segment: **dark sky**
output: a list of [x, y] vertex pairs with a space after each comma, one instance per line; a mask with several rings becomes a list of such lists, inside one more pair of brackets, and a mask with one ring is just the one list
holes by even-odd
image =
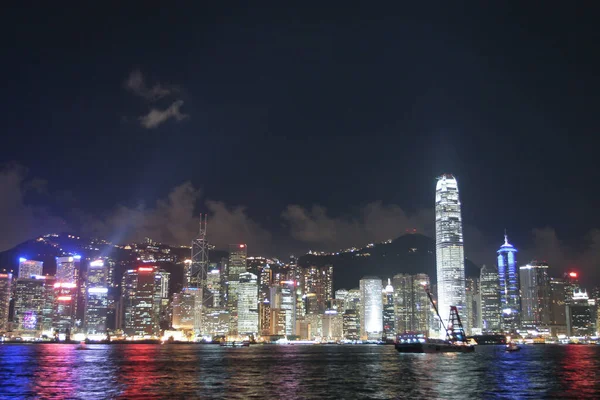
[[351, 1], [335, 5], [259, 7], [195, 4], [110, 6], [103, 2], [87, 8], [52, 5], [4, 12], [3, 31], [2, 144], [0, 148], [4, 189], [16, 189], [20, 195], [0, 203], [2, 215], [12, 215], [13, 230], [4, 224], [3, 245], [57, 223], [81, 231], [100, 232], [116, 239], [129, 237], [120, 223], [136, 212], [130, 225], [136, 234], [152, 234], [165, 241], [183, 240], [190, 231], [185, 218], [201, 211], [214, 215], [212, 230], [221, 242], [244, 240], [258, 249], [278, 254], [312, 248], [329, 249], [398, 234], [412, 225], [430, 235], [436, 176], [447, 171], [457, 176], [463, 205], [466, 253], [478, 263], [491, 263], [506, 227], [513, 243], [528, 257], [539, 257], [593, 271], [600, 260], [600, 214], [596, 209], [600, 192], [597, 184], [600, 75], [598, 8], [592, 1], [554, 7], [553, 2], [518, 2], [428, 3], [421, 8], [402, 3], [391, 8], [353, 8]]

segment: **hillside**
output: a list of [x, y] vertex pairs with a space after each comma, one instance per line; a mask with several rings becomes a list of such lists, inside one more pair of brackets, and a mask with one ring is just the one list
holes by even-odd
[[[367, 275], [374, 275], [385, 279], [399, 273], [427, 273], [434, 284], [436, 280], [435, 247], [435, 241], [431, 238], [418, 234], [406, 234], [388, 243], [383, 243], [349, 252], [340, 253], [332, 255], [314, 255], [308, 254], [300, 257], [299, 262], [300, 266], [308, 266], [312, 265], [321, 266], [329, 264], [334, 265], [334, 289], [344, 288], [348, 289], [358, 287], [360, 278]], [[479, 276], [479, 268], [469, 260], [465, 260], [466, 276]]]

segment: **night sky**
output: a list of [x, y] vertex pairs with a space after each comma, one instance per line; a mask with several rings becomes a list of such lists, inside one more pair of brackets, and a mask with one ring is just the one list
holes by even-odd
[[577, 2], [578, 6], [527, 2], [462, 3], [431, 2], [420, 8], [406, 4], [392, 8], [353, 8], [351, 1], [335, 5], [259, 7], [152, 3], [113, 7], [103, 2], [87, 8], [48, 6], [4, 12], [1, 147], [0, 250], [52, 229], [102, 235], [114, 241], [137, 240], [146, 235], [170, 243], [187, 243], [197, 226], [192, 216], [204, 211], [210, 213], [209, 239], [219, 246], [241, 241], [247, 242], [251, 253], [282, 255], [314, 249], [330, 250], [395, 237], [410, 229], [432, 236], [435, 177], [448, 171], [458, 177], [465, 231], [465, 254], [475, 262], [493, 264], [505, 227], [523, 262], [534, 257], [551, 261], [558, 272], [572, 266], [600, 279], [600, 228], [598, 141], [600, 94], [599, 9], [590, 2]]

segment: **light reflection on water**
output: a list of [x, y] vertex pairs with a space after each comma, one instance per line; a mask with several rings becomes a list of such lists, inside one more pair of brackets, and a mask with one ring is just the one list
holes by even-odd
[[524, 346], [520, 352], [508, 353], [501, 347], [478, 347], [474, 354], [398, 354], [392, 346], [253, 346], [249, 348], [226, 348], [204, 345], [88, 345], [88, 350], [77, 350], [75, 345], [21, 345], [0, 345], [0, 398], [72, 398], [76, 399], [121, 398], [198, 398], [223, 399], [270, 398], [335, 399], [370, 398], [376, 399], [411, 398], [474, 399], [479, 398], [600, 398], [600, 346]]

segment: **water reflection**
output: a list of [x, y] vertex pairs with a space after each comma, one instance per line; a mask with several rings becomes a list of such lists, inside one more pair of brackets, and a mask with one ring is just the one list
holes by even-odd
[[597, 374], [600, 364], [600, 348], [592, 346], [524, 346], [521, 352], [507, 353], [500, 347], [479, 347], [474, 354], [398, 354], [392, 346], [253, 346], [249, 348], [221, 348], [217, 346], [171, 345], [90, 345], [89, 350], [78, 351], [75, 345], [49, 345], [0, 345], [0, 379], [3, 383], [0, 396], [51, 398], [124, 398], [202, 398], [219, 399], [276, 398], [331, 399], [364, 398], [382, 399], [397, 398], [432, 398], [455, 399], [484, 398], [598, 398], [600, 391]]

